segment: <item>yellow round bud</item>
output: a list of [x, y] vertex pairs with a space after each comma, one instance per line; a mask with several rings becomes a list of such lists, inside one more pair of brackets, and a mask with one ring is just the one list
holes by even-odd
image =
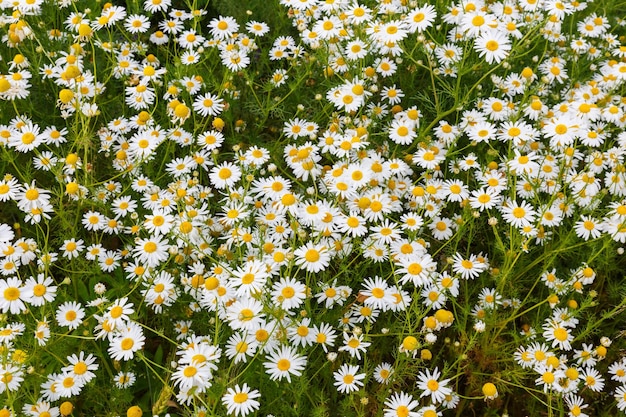
[[80, 69], [77, 66], [73, 65], [69, 65], [66, 69], [64, 73], [66, 78], [68, 79], [72, 79], [78, 77], [81, 73]]
[[411, 336], [406, 336], [408, 337], [405, 337], [402, 343], [402, 345], [403, 349], [407, 351], [411, 351], [415, 350], [418, 346], [418, 341], [415, 337]]
[[190, 110], [189, 109], [185, 104], [182, 103], [177, 105], [174, 109], [174, 114], [178, 117], [182, 119], [187, 118], [189, 115]]
[[84, 23], [79, 25], [78, 32], [80, 37], [89, 37], [91, 36], [93, 32], [91, 27], [87, 24]]
[[150, 118], [151, 117], [149, 113], [146, 111], [141, 111], [138, 115], [138, 120], [143, 123], [147, 122]]
[[431, 330], [434, 330], [437, 326], [437, 321], [434, 316], [429, 316], [424, 319], [424, 323], [425, 327]]
[[11, 87], [11, 85], [9, 81], [3, 76], [0, 76], [0, 93], [8, 91]]
[[70, 182], [66, 184], [65, 190], [67, 194], [69, 194], [73, 195], [77, 193], [79, 189], [79, 187], [77, 183], [75, 182]]
[[72, 403], [68, 401], [65, 401], [60, 405], [59, 410], [62, 416], [67, 416], [71, 414], [72, 414], [74, 407]]
[[435, 317], [438, 322], [446, 324], [450, 324], [454, 321], [454, 317], [453, 313], [447, 310], [443, 309], [440, 309], [435, 312]]
[[75, 153], [71, 153], [67, 155], [65, 159], [65, 163], [68, 165], [74, 165], [77, 163], [78, 159], [78, 155]]
[[497, 397], [498, 393], [496, 386], [493, 383], [490, 382], [486, 383], [482, 386], [482, 391], [485, 397], [490, 398], [492, 399]]
[[221, 131], [224, 128], [225, 124], [224, 120], [218, 117], [213, 120], [212, 125], [214, 128]]
[[126, 414], [127, 416], [128, 417], [142, 417], [143, 413], [143, 412], [139, 406], [133, 406], [128, 409]]
[[67, 104], [68, 103], [74, 98], [74, 94], [71, 90], [67, 89], [62, 89], [59, 93], [59, 99], [63, 104]]

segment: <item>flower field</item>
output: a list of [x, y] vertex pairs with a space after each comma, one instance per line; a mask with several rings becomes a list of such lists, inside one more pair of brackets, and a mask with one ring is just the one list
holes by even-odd
[[614, 416], [626, 413], [626, 259], [626, 2], [563, 0], [247, 0], [128, 0], [0, 0], [0, 416], [380, 416], [384, 417], [491, 416]]

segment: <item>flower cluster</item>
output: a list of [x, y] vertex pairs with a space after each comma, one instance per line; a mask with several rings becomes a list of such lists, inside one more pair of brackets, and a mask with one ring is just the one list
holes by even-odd
[[[501, 398], [527, 384], [534, 397], [542, 392], [575, 417], [609, 391], [618, 410], [626, 411], [626, 366], [615, 327], [603, 327], [624, 311], [624, 301], [615, 299], [610, 268], [626, 242], [626, 99], [626, 48], [618, 34], [625, 22], [606, 17], [588, 3], [565, 0], [438, 3], [281, 0], [279, 9], [292, 24], [289, 34], [275, 34], [269, 24], [249, 17], [246, 22], [206, 10], [179, 10], [168, 0], [144, 0], [141, 11], [108, 3], [88, 8], [71, 1], [0, 2], [1, 21], [9, 26], [1, 51], [11, 57], [0, 74], [0, 99], [7, 110], [0, 117], [2, 162], [0, 233], [0, 378], [1, 415], [70, 415], [75, 402], [89, 412], [89, 399], [100, 397], [96, 384], [109, 385], [127, 409], [137, 385], [158, 386], [162, 396], [150, 406], [157, 415], [173, 404], [195, 415], [269, 413], [277, 399], [288, 407], [321, 407], [298, 381], [319, 379], [325, 393], [345, 413], [435, 417], [451, 410], [460, 415], [474, 396], [486, 399], [471, 407], [502, 407]], [[63, 16], [58, 27], [38, 25], [50, 6]], [[51, 108], [19, 109], [39, 94]], [[603, 301], [614, 303], [597, 316]]]

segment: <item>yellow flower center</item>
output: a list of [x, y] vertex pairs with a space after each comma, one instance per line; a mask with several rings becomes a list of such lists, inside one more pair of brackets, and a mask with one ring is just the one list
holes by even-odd
[[184, 376], [188, 378], [193, 377], [195, 374], [196, 376], [197, 371], [196, 367], [192, 366], [187, 366], [183, 371]]
[[18, 288], [14, 287], [10, 287], [4, 290], [4, 298], [8, 301], [13, 301], [18, 299], [20, 295], [20, 291]]
[[286, 287], [282, 289], [281, 294], [285, 299], [289, 299], [295, 296], [295, 290], [291, 287]]
[[116, 306], [112, 308], [110, 314], [113, 319], [115, 319], [121, 317], [123, 313], [123, 308], [120, 306]]
[[156, 243], [152, 242], [147, 242], [144, 246], [144, 248], [145, 252], [149, 253], [153, 253], [157, 250], [157, 246]]
[[291, 365], [289, 360], [282, 358], [284, 359], [280, 359], [277, 363], [277, 368], [281, 371], [287, 371], [290, 369], [290, 365]]
[[238, 393], [233, 396], [233, 401], [236, 403], [240, 404], [246, 402], [248, 398], [248, 394], [246, 393], [240, 392], [242, 393]]
[[134, 345], [134, 340], [131, 338], [124, 338], [121, 343], [121, 346], [122, 350], [131, 350]]
[[313, 263], [318, 261], [320, 258], [320, 252], [315, 249], [309, 249], [305, 254], [305, 258], [307, 262]]

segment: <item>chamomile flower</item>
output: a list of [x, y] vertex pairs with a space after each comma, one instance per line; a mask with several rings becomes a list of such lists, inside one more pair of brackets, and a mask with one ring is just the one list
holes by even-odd
[[455, 223], [450, 219], [446, 217], [434, 216], [432, 222], [428, 224], [428, 227], [431, 231], [433, 237], [438, 240], [445, 240], [450, 238], [454, 234], [455, 230]]
[[13, 277], [6, 279], [0, 279], [0, 308], [4, 314], [5, 313], [18, 314], [26, 310], [26, 306], [25, 302], [31, 301], [27, 297], [28, 293], [24, 291], [24, 287], [22, 282], [19, 278]]
[[327, 268], [331, 259], [331, 254], [329, 248], [323, 244], [316, 244], [309, 242], [294, 251], [294, 255], [296, 259], [296, 265], [307, 271], [316, 273]]
[[537, 154], [533, 152], [522, 154], [519, 150], [515, 149], [514, 154], [515, 152], [514, 158], [507, 162], [508, 167], [516, 174], [519, 176], [525, 174], [536, 175], [540, 167], [538, 163], [536, 162], [538, 158]]
[[561, 149], [570, 145], [578, 138], [581, 125], [580, 120], [575, 120], [574, 118], [567, 115], [563, 115], [551, 119], [544, 123], [542, 131], [545, 137], [550, 138], [550, 146], [556, 149]]
[[142, 328], [137, 324], [133, 322], [129, 322], [126, 326], [122, 328], [112, 336], [108, 350], [109, 357], [114, 360], [121, 360], [126, 361], [132, 359], [135, 353], [143, 348], [145, 341], [145, 337]]
[[319, 283], [322, 292], [317, 293], [315, 296], [319, 304], [324, 304], [326, 308], [331, 308], [335, 303], [342, 305], [351, 294], [352, 292], [351, 288], [347, 286], [338, 286], [335, 278], [332, 283]]
[[248, 333], [242, 334], [238, 332], [234, 332], [226, 343], [226, 348], [225, 353], [227, 358], [234, 359], [234, 363], [245, 362], [256, 354], [259, 344], [253, 335]]
[[622, 384], [626, 382], [626, 363], [623, 359], [613, 363], [609, 366], [608, 371], [611, 375], [611, 380], [616, 381]]
[[20, 188], [17, 178], [10, 176], [12, 175], [8, 175], [1, 179], [0, 180], [0, 202], [2, 202], [16, 199], [20, 190]]
[[96, 361], [96, 357], [92, 354], [85, 355], [85, 352], [81, 351], [79, 355], [73, 354], [67, 357], [68, 363], [70, 364], [62, 368], [62, 372], [66, 372], [75, 378], [81, 383], [85, 384], [92, 380], [97, 375], [92, 371], [96, 371], [99, 367]]
[[227, 307], [227, 319], [229, 322], [232, 329], [237, 330], [242, 329], [250, 331], [260, 324], [264, 318], [265, 314], [263, 312], [263, 304], [253, 298], [247, 297], [236, 301]]
[[166, 12], [171, 5], [171, 0], [145, 0], [143, 4], [144, 10], [150, 13], [162, 12]]
[[553, 348], [558, 346], [559, 349], [566, 351], [572, 350], [571, 342], [573, 341], [574, 337], [570, 329], [567, 328], [562, 322], [555, 320], [550, 320], [542, 326], [544, 330], [543, 335], [547, 342], [552, 342], [551, 345]]
[[475, 50], [479, 53], [480, 57], [484, 57], [487, 63], [491, 64], [494, 63], [499, 63], [508, 56], [508, 54], [511, 49], [511, 44], [507, 35], [501, 31], [495, 30], [484, 30], [475, 40]]
[[314, 343], [314, 335], [312, 331], [313, 330], [310, 325], [311, 319], [306, 317], [300, 321], [295, 321], [289, 326], [288, 331], [289, 340], [295, 347], [301, 346], [305, 347], [310, 345]]
[[344, 28], [343, 23], [337, 16], [326, 16], [316, 21], [311, 30], [319, 35], [320, 39], [325, 40], [330, 39], [334, 37], [338, 37]]
[[385, 402], [384, 417], [396, 417], [401, 416], [412, 417], [416, 417], [420, 416], [419, 412], [413, 410], [419, 406], [419, 402], [413, 399], [412, 395], [401, 392], [395, 393], [389, 398]]
[[115, 386], [119, 389], [125, 389], [133, 386], [136, 380], [136, 375], [132, 372], [128, 372], [120, 371], [114, 376]]
[[364, 290], [359, 293], [365, 297], [364, 304], [368, 306], [386, 311], [395, 299], [390, 290], [387, 283], [381, 278], [377, 276], [371, 278], [366, 278], [363, 283]]
[[347, 394], [359, 390], [363, 385], [363, 381], [366, 375], [365, 373], [358, 374], [359, 366], [346, 364], [344, 363], [338, 370], [333, 373], [333, 376], [335, 380], [334, 384], [339, 392]]
[[396, 271], [401, 276], [400, 283], [412, 282], [416, 287], [420, 287], [426, 284], [429, 280], [431, 276], [436, 269], [436, 264], [430, 255], [426, 253], [422, 254], [418, 254], [410, 256], [404, 256], [399, 259], [398, 264], [400, 268]]
[[483, 288], [480, 293], [478, 297], [479, 303], [479, 307], [480, 307], [486, 310], [491, 310], [495, 308], [503, 303], [501, 295], [494, 289], [490, 288]]
[[187, 50], [192, 50], [196, 49], [203, 44], [206, 39], [201, 35], [192, 29], [187, 29], [189, 30], [185, 30], [179, 34], [177, 40], [179, 45], [183, 48]]
[[242, 173], [240, 168], [232, 163], [228, 162], [225, 162], [211, 169], [209, 177], [215, 187], [219, 189], [223, 189], [229, 187], [233, 187], [241, 177]]
[[80, 253], [85, 249], [84, 241], [81, 239], [77, 240], [73, 238], [72, 239], [66, 240], [63, 244], [60, 249], [63, 251], [62, 255], [67, 258], [70, 259], [78, 257]]
[[348, 20], [351, 24], [358, 25], [365, 23], [369, 21], [373, 18], [373, 10], [366, 6], [357, 2], [353, 2], [345, 11]]
[[420, 397], [425, 397], [430, 396], [432, 402], [435, 404], [441, 403], [446, 397], [448, 395], [452, 394], [452, 389], [447, 386], [449, 379], [440, 380], [441, 374], [437, 367], [432, 372], [428, 369], [419, 373], [418, 376], [417, 387], [423, 391]]
[[366, 353], [367, 349], [372, 343], [363, 341], [363, 334], [356, 335], [345, 332], [343, 334], [344, 344], [337, 350], [341, 351], [345, 351], [349, 353], [351, 357], [356, 357], [359, 361], [361, 358], [361, 353]]
[[210, 93], [206, 93], [203, 95], [197, 96], [194, 101], [193, 106], [194, 111], [204, 117], [211, 116], [218, 116], [222, 112], [225, 107], [223, 99], [216, 95]]
[[622, 385], [623, 386], [620, 386], [615, 390], [614, 397], [617, 403], [616, 405], [619, 410], [622, 411], [626, 410], [626, 386]]
[[592, 217], [586, 215], [582, 215], [580, 220], [576, 222], [574, 226], [574, 230], [577, 236], [585, 240], [595, 239], [601, 236], [603, 229], [603, 223]]
[[283, 277], [279, 282], [275, 282], [272, 288], [272, 298], [275, 304], [287, 311], [299, 307], [304, 301], [306, 297], [306, 286], [293, 278], [287, 278]]
[[483, 122], [478, 122], [471, 126], [466, 129], [468, 137], [472, 142], [480, 143], [483, 142], [488, 142], [496, 137], [496, 131], [495, 127], [492, 123], [485, 121], [481, 121]]
[[147, 32], [150, 27], [150, 22], [148, 17], [142, 15], [134, 14], [127, 17], [124, 22], [124, 26], [129, 33], [134, 34], [143, 33]]
[[489, 188], [482, 188], [484, 189], [476, 190], [472, 191], [469, 200], [471, 207], [482, 211], [486, 209], [491, 209], [498, 206], [502, 200], [502, 196], [496, 191]]
[[85, 316], [85, 311], [80, 303], [74, 302], [65, 302], [57, 307], [56, 315], [55, 316], [58, 324], [63, 327], [66, 327], [70, 330], [74, 330], [79, 327], [83, 320]]
[[537, 214], [533, 206], [523, 200], [519, 203], [512, 201], [502, 207], [501, 210], [503, 218], [509, 223], [516, 227], [521, 228], [531, 226], [535, 220], [536, 214]]
[[428, 148], [420, 148], [413, 156], [412, 161], [419, 166], [424, 169], [430, 170], [434, 170], [438, 168], [441, 163], [445, 160], [445, 150], [440, 149], [436, 147], [432, 147]]
[[[193, 50], [189, 50], [184, 51], [181, 56], [180, 58], [182, 63], [189, 66], [197, 63], [200, 61], [201, 57], [199, 53]], [[167, 40], [164, 40], [163, 43], [167, 43]]]
[[4, 276], [11, 276], [17, 274], [20, 264], [18, 259], [6, 258], [0, 261], [0, 274]]
[[467, 279], [472, 279], [477, 277], [483, 272], [487, 269], [487, 265], [483, 262], [479, 260], [475, 254], [472, 254], [468, 257], [463, 257], [460, 253], [456, 253], [453, 258], [453, 265], [452, 267], [453, 271], [461, 275], [462, 278]]
[[379, 383], [383, 384], [387, 384], [390, 382], [391, 378], [394, 373], [394, 369], [391, 364], [387, 363], [388, 362], [383, 362], [376, 366], [374, 370], [374, 379]]
[[48, 151], [43, 151], [39, 157], [33, 157], [33, 165], [36, 169], [44, 171], [50, 171], [58, 162], [58, 158], [55, 157], [53, 153]]
[[237, 296], [249, 296], [259, 293], [265, 285], [266, 281], [269, 276], [267, 269], [267, 265], [260, 261], [256, 260], [252, 260], [246, 262], [243, 266], [236, 269], [233, 273], [233, 277], [231, 281], [233, 285], [237, 290]]
[[591, 367], [595, 366], [597, 361], [597, 357], [594, 346], [590, 344], [583, 343], [582, 349], [578, 350], [578, 349], [574, 350], [574, 357], [573, 357], [576, 361], [577, 365], [585, 367]]
[[391, 124], [389, 131], [389, 138], [395, 143], [402, 145], [410, 145], [414, 141], [417, 136], [417, 133], [411, 123], [406, 120], [398, 119], [394, 119]]
[[379, 58], [376, 62], [376, 71], [383, 77], [389, 77], [395, 74], [397, 70], [397, 64], [389, 58]]
[[129, 302], [127, 296], [117, 300], [110, 306], [108, 308], [104, 316], [110, 324], [113, 324], [116, 328], [120, 328], [126, 324], [130, 319], [129, 315], [134, 313], [133, 303]]
[[328, 353], [328, 348], [334, 346], [335, 340], [337, 336], [336, 331], [327, 323], [323, 323], [320, 325], [314, 325], [312, 331], [311, 329], [311, 334], [315, 344], [321, 345], [324, 351], [324, 352]]
[[437, 15], [434, 5], [426, 4], [412, 9], [404, 19], [405, 26], [409, 32], [413, 33], [417, 32], [419, 33], [423, 32], [432, 26]]
[[54, 301], [56, 296], [57, 286], [55, 286], [52, 278], [41, 273], [39, 273], [36, 278], [31, 276], [25, 281], [23, 289], [25, 299], [27, 299], [29, 304], [37, 307], [50, 302]]
[[137, 207], [137, 203], [133, 200], [131, 196], [125, 195], [127, 196], [121, 196], [117, 198], [112, 201], [111, 206], [112, 210], [116, 217], [114, 218], [118, 219], [136, 211]]
[[19, 209], [26, 213], [30, 213], [31, 211], [40, 209], [44, 210], [51, 206], [50, 203], [50, 196], [49, 191], [36, 187], [34, 180], [31, 184], [24, 184], [20, 191], [19, 191], [15, 197]]
[[447, 298], [443, 291], [435, 285], [426, 285], [422, 290], [420, 294], [423, 298], [423, 302], [428, 308], [433, 309], [437, 309], [441, 308], [446, 304]]
[[388, 101], [392, 105], [400, 103], [405, 95], [403, 91], [398, 88], [394, 85], [384, 87], [381, 92], [381, 99]]
[[285, 377], [289, 383], [291, 381], [291, 375], [300, 376], [306, 365], [306, 357], [298, 354], [292, 347], [286, 346], [282, 346], [271, 353], [267, 355], [267, 361], [263, 363], [265, 369], [271, 380], [281, 380]]
[[569, 411], [569, 417], [589, 417], [589, 415], [584, 413], [582, 410], [588, 407], [588, 404], [585, 404], [583, 398], [577, 395], [571, 393], [564, 396], [565, 404]]
[[410, 212], [402, 215], [400, 219], [402, 229], [410, 231], [414, 231], [418, 230], [423, 226], [424, 222], [423, 218], [414, 212]]
[[400, 238], [400, 233], [395, 224], [386, 219], [382, 224], [378, 226], [374, 226], [370, 228], [371, 232], [372, 232], [371, 237], [377, 240], [381, 243], [386, 244], [391, 244]]
[[221, 40], [225, 40], [229, 38], [239, 30], [239, 25], [233, 17], [227, 16], [220, 16], [211, 20], [208, 26], [210, 30], [211, 35], [215, 38]]
[[261, 37], [265, 35], [269, 32], [270, 28], [269, 27], [266, 23], [258, 21], [248, 21], [250, 22], [246, 23], [246, 28], [250, 34], [256, 36]]
[[366, 57], [370, 51], [367, 43], [359, 39], [354, 39], [356, 40], [349, 41], [344, 48], [344, 53], [347, 59], [351, 61], [356, 61], [362, 59]]
[[594, 368], [590, 367], [584, 369], [580, 374], [580, 379], [584, 382], [585, 387], [595, 392], [602, 392], [605, 382], [604, 378], [599, 371]]
[[211, 151], [220, 148], [225, 139], [224, 135], [220, 132], [216, 130], [210, 130], [204, 132], [197, 136], [196, 141], [201, 146], [208, 151]]
[[171, 377], [175, 385], [184, 390], [194, 387], [200, 391], [205, 390], [210, 385], [210, 381], [212, 378], [211, 368], [208, 366], [208, 362], [192, 361], [193, 362], [179, 364], [177, 371], [173, 372]]
[[260, 402], [255, 399], [262, 397], [258, 390], [252, 390], [245, 382], [241, 388], [238, 384], [233, 388], [228, 388], [226, 393], [222, 396], [222, 402], [227, 408], [227, 413], [230, 414], [240, 415], [244, 416], [254, 411], [258, 410], [260, 406]]
[[133, 252], [139, 262], [148, 266], [149, 267], [156, 267], [169, 258], [169, 254], [167, 250], [168, 246], [166, 241], [156, 236], [151, 238], [137, 239]]
[[[2, 375], [2, 378], [0, 378], [0, 394], [7, 392], [12, 392], [18, 390], [21, 384], [24, 380], [24, 374], [22, 370], [18, 367], [14, 365], [9, 363], [5, 364], [4, 363], [0, 365], [0, 375]], [[11, 415], [10, 412], [6, 415]]]

